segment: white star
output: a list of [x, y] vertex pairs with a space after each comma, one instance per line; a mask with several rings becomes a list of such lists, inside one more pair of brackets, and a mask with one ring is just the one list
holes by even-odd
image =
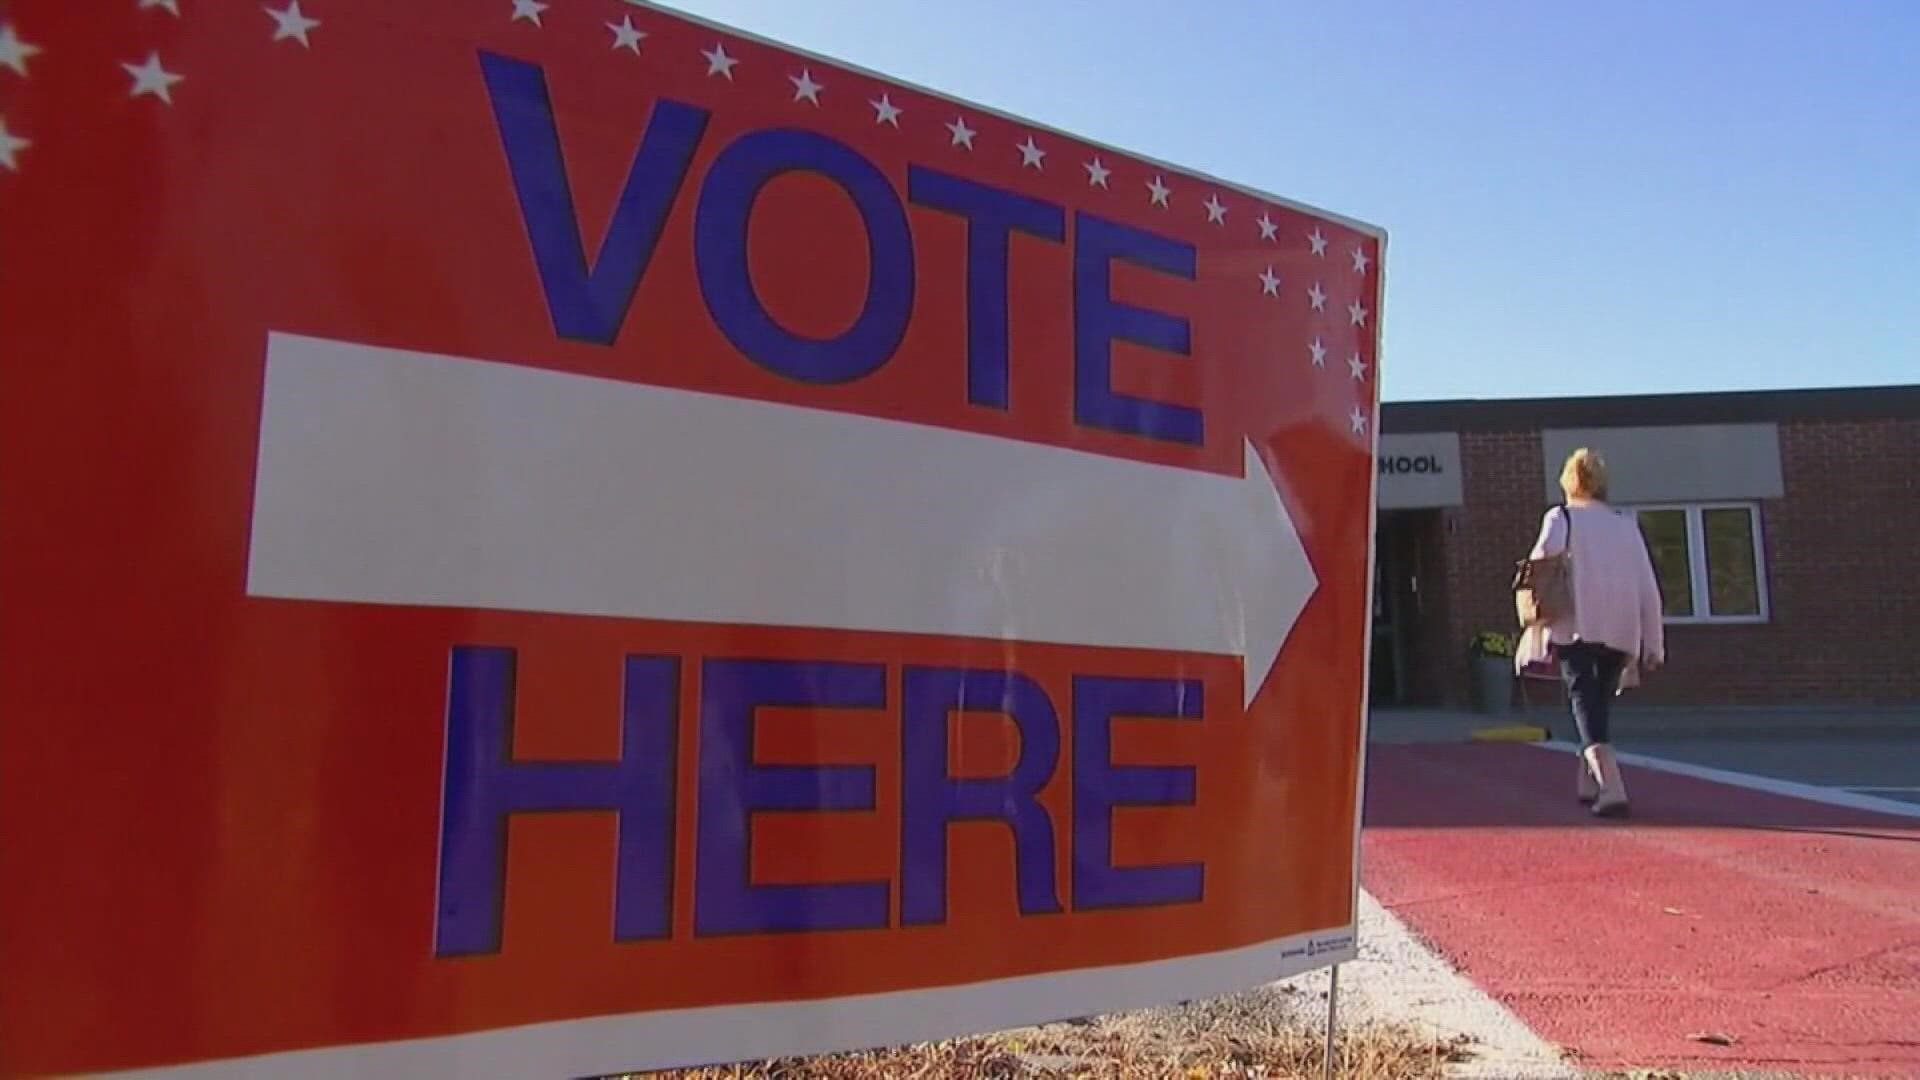
[[1351, 374], [1354, 380], [1364, 380], [1368, 366], [1358, 353], [1354, 353], [1348, 361]]
[[963, 117], [959, 117], [954, 121], [945, 125], [952, 135], [951, 145], [963, 147], [970, 151], [973, 147], [973, 139], [977, 131], [968, 127]]
[[1327, 246], [1327, 239], [1317, 227], [1309, 237], [1313, 256], [1324, 257]]
[[1224, 220], [1227, 210], [1226, 206], [1218, 201], [1217, 196], [1210, 194], [1204, 205], [1210, 223], [1224, 225]]
[[898, 129], [900, 125], [898, 119], [904, 110], [890, 102], [889, 94], [883, 93], [879, 99], [870, 101], [870, 105], [876, 110], [876, 124], [887, 124]]
[[181, 16], [177, 0], [139, 0], [138, 6], [139, 10], [162, 9], [167, 11], [176, 17]]
[[537, 27], [543, 26], [541, 15], [550, 5], [539, 0], [512, 0], [513, 10], [511, 21], [527, 20], [531, 22]]
[[1348, 305], [1348, 310], [1352, 326], [1365, 326], [1369, 311], [1357, 300]]
[[1327, 351], [1322, 341], [1317, 337], [1309, 346], [1312, 357], [1312, 362], [1315, 367], [1324, 368]]
[[1362, 247], [1357, 246], [1352, 250], [1353, 266], [1355, 272], [1364, 274], [1371, 260]]
[[26, 61], [42, 51], [40, 47], [30, 44], [18, 38], [11, 24], [0, 25], [0, 67], [10, 68], [23, 78], [28, 76]]
[[1276, 223], [1272, 221], [1270, 215], [1263, 212], [1262, 216], [1258, 219], [1257, 224], [1260, 230], [1262, 240], [1269, 241], [1275, 241], [1278, 227]]
[[1366, 433], [1368, 418], [1356, 404], [1348, 416], [1352, 433], [1357, 435]]
[[1089, 185], [1104, 188], [1109, 188], [1108, 179], [1111, 173], [1110, 169], [1104, 165], [1097, 155], [1092, 161], [1084, 164], [1089, 176]]
[[789, 80], [795, 88], [794, 102], [807, 101], [817, 107], [821, 104], [819, 96], [825, 85], [818, 83], [811, 77], [810, 70], [804, 68], [799, 76], [789, 76]]
[[707, 76], [719, 75], [731, 81], [733, 80], [733, 67], [740, 61], [726, 53], [723, 43], [717, 43], [711, 51], [703, 51], [702, 55], [708, 62]]
[[1038, 170], [1044, 171], [1043, 160], [1047, 152], [1038, 147], [1030, 134], [1018, 148], [1021, 154], [1023, 167], [1032, 167]]
[[1264, 295], [1278, 296], [1281, 279], [1275, 274], [1270, 264], [1258, 278], [1261, 282]]
[[310, 48], [309, 32], [321, 25], [321, 21], [307, 16], [302, 12], [299, 0], [292, 0], [285, 10], [277, 11], [263, 5], [264, 10], [277, 24], [272, 41], [277, 42], [289, 39], [296, 40], [304, 47]]
[[0, 117], [0, 166], [10, 171], [18, 171], [17, 155], [19, 151], [29, 148], [32, 144], [30, 140], [12, 134], [7, 128], [4, 117]]
[[1312, 309], [1316, 311], [1323, 311], [1327, 296], [1318, 281], [1308, 290], [1308, 295]]
[[165, 70], [156, 51], [151, 53], [146, 61], [139, 65], [127, 63], [121, 65], [133, 80], [130, 97], [135, 98], [145, 95], [156, 96], [168, 105], [172, 105], [171, 90], [172, 86], [184, 80], [184, 76], [171, 73]]
[[630, 16], [623, 16], [622, 24], [605, 24], [615, 37], [611, 48], [615, 51], [625, 49], [636, 55], [641, 53], [641, 41], [648, 35], [632, 25]]
[[1161, 177], [1157, 176], [1148, 185], [1152, 204], [1163, 208], [1168, 206], [1171, 189], [1164, 184]]

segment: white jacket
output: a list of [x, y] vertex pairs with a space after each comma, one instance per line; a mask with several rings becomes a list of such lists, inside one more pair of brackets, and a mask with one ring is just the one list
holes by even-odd
[[[1621, 681], [1622, 687], [1637, 685], [1640, 661], [1664, 662], [1664, 626], [1657, 578], [1635, 517], [1599, 503], [1577, 507], [1554, 507], [1547, 512], [1530, 558], [1541, 558], [1567, 551], [1569, 513], [1572, 530], [1572, 574], [1575, 612], [1572, 618], [1546, 627], [1546, 633], [1529, 632], [1517, 653], [1544, 653], [1547, 642], [1560, 645], [1586, 640], [1624, 652], [1630, 660]], [[1538, 657], [1516, 656], [1516, 667]]]

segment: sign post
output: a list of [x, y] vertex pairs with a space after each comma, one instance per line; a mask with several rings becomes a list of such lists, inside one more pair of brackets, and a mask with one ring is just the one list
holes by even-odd
[[1336, 963], [1331, 966], [1329, 974], [1328, 1006], [1326, 1019], [1323, 1075], [1326, 1080], [1332, 1080], [1337, 1074], [1337, 1010], [1339, 987], [1340, 964]]
[[653, 7], [446, 0], [93, 5], [21, 0], [0, 9], [19, 62], [0, 66], [0, 516], [0, 1075], [580, 1075], [908, 1042], [1219, 993], [1351, 958], [1369, 602], [1382, 234], [1370, 227]]

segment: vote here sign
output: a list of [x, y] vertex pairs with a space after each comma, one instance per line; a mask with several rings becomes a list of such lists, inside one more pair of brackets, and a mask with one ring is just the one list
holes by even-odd
[[0, 1073], [28, 1075], [182, 1070], [179, 1075], [560, 1076], [908, 1041], [1221, 992], [1352, 956], [1383, 238], [1375, 229], [652, 7], [582, 0], [277, 0], [256, 4], [21, 0], [0, 9], [0, 837]]

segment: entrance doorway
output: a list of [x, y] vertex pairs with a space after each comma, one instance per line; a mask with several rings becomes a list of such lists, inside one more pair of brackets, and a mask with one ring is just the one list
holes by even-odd
[[1382, 510], [1377, 519], [1370, 683], [1370, 701], [1380, 707], [1436, 704], [1440, 696], [1437, 676], [1445, 624], [1439, 575], [1429, 570], [1440, 565], [1438, 546], [1442, 536], [1439, 510]]

